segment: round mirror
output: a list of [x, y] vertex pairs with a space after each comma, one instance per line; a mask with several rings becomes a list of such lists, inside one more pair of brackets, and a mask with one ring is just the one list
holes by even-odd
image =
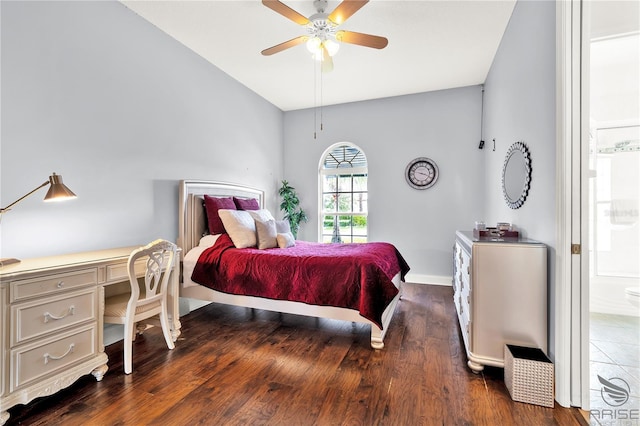
[[525, 144], [521, 142], [515, 142], [509, 149], [506, 155], [503, 167], [502, 178], [502, 187], [504, 196], [508, 206], [513, 209], [517, 209], [523, 205], [529, 191], [531, 178], [531, 162], [529, 150]]

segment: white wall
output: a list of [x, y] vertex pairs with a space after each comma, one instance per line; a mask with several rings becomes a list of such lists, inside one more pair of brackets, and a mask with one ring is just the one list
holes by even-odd
[[175, 240], [177, 236], [177, 214], [178, 180], [183, 179], [219, 180], [251, 185], [267, 190], [267, 208], [277, 210], [277, 188], [283, 172], [283, 115], [281, 111], [117, 2], [1, 2], [1, 90], [0, 205], [5, 206], [46, 180], [53, 171], [62, 175], [66, 184], [78, 195], [78, 199], [63, 203], [43, 203], [44, 189], [30, 197], [2, 216], [0, 257], [28, 257], [140, 244], [159, 237]]
[[[554, 262], [556, 241], [555, 202], [556, 129], [555, 116], [555, 41], [555, 1], [518, 1], [485, 83], [485, 137], [488, 147], [484, 152], [486, 167], [485, 172], [485, 220], [489, 223], [504, 221], [514, 223], [524, 236], [548, 244], [548, 258], [550, 334], [549, 345], [552, 360], [554, 352], [555, 266]], [[523, 206], [515, 210], [510, 209], [504, 201], [501, 186], [501, 175], [505, 155], [510, 145], [517, 141], [523, 141], [530, 149], [532, 162], [532, 177], [529, 195]], [[496, 151], [492, 150], [494, 137], [496, 141]]]
[[[407, 281], [451, 283], [452, 253], [455, 229], [470, 229], [484, 210], [484, 154], [478, 148], [480, 138], [481, 94], [480, 85], [462, 88], [324, 107], [323, 112], [324, 129], [314, 141], [314, 109], [285, 112], [284, 153], [285, 177], [300, 193], [302, 206], [309, 213], [310, 221], [303, 226], [298, 238], [317, 242], [318, 218], [318, 169], [322, 154], [329, 146], [337, 142], [349, 141], [357, 145], [366, 153], [369, 169], [369, 241], [389, 241], [395, 244], [412, 268]], [[438, 164], [440, 174], [437, 183], [427, 190], [415, 190], [408, 186], [404, 177], [404, 169], [411, 159], [422, 156], [430, 158]]]

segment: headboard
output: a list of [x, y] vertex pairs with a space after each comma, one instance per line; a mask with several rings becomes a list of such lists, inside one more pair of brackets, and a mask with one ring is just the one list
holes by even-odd
[[181, 180], [179, 191], [179, 228], [177, 245], [182, 248], [182, 256], [198, 244], [201, 238], [207, 230], [207, 220], [203, 203], [205, 194], [210, 196], [219, 197], [227, 197], [234, 196], [240, 198], [256, 198], [261, 208], [264, 208], [264, 191], [254, 188], [237, 184], [210, 181], [188, 180]]

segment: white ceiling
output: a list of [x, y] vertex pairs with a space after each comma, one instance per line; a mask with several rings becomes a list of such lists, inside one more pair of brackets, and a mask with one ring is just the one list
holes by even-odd
[[[320, 100], [318, 70], [303, 44], [270, 56], [260, 55], [263, 49], [304, 34], [305, 29], [264, 6], [259, 0], [204, 1], [166, 0], [130, 0], [121, 3], [284, 111], [313, 107], [319, 104], [328, 105], [480, 84], [484, 82], [512, 12], [516, 0], [372, 0], [341, 25], [341, 29], [383, 36], [389, 39], [389, 45], [382, 50], [341, 43], [340, 51], [334, 58], [334, 71], [322, 75], [322, 94]], [[312, 0], [297, 1], [283, 0], [285, 4], [307, 17], [315, 12]], [[339, 0], [329, 0], [328, 14], [339, 4]]]

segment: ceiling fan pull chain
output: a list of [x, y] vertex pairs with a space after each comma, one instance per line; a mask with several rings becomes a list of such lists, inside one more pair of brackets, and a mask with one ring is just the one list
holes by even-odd
[[324, 74], [321, 69], [320, 76], [320, 131], [323, 131], [323, 74]]
[[313, 75], [314, 83], [313, 87], [314, 97], [314, 140], [318, 139], [317, 138], [317, 132], [316, 134], [317, 128], [317, 79], [316, 66], [315, 61], [312, 61], [313, 69]]

